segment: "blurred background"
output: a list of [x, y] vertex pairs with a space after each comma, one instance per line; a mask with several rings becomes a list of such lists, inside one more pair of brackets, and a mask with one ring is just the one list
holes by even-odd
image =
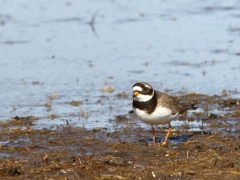
[[[53, 125], [65, 125], [67, 121], [70, 125], [83, 126], [87, 128], [102, 127], [112, 128], [115, 116], [128, 114], [131, 108], [132, 85], [139, 81], [145, 81], [151, 84], [154, 88], [172, 95], [177, 95], [192, 92], [210, 95], [223, 95], [239, 98], [240, 66], [240, 0], [221, 1], [213, 0], [184, 0], [180, 1], [168, 0], [135, 1], [131, 0], [101, 0], [55, 1], [43, 0], [39, 1], [25, 0], [0, 0], [0, 121], [4, 121], [16, 116], [23, 117], [34, 116], [40, 119], [34, 123], [35, 128], [51, 127]], [[136, 122], [140, 125], [147, 126], [138, 121]]]

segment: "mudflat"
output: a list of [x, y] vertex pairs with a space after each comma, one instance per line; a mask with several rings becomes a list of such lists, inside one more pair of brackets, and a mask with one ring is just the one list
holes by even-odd
[[[105, 128], [98, 128], [88, 129], [67, 124], [64, 126], [58, 126], [51, 128], [36, 129], [32, 128], [34, 121], [41, 121], [33, 117], [12, 119], [2, 123], [0, 135], [1, 146], [0, 175], [1, 179], [113, 179], [223, 179], [240, 179], [240, 156], [239, 119], [240, 115], [239, 108], [239, 102], [235, 99], [227, 99], [222, 97], [191, 94], [183, 97], [183, 101], [187, 100], [192, 102], [197, 101], [205, 102], [210, 101], [216, 105], [219, 110], [228, 109], [229, 113], [221, 114], [208, 114], [207, 108], [202, 112], [197, 112], [189, 116], [182, 117], [182, 121], [186, 121], [186, 124], [176, 127], [171, 135], [167, 145], [163, 146], [158, 142], [156, 147], [152, 145], [151, 133], [149, 129], [144, 128], [128, 123], [130, 121], [134, 121], [138, 122], [131, 113], [126, 116], [118, 117], [111, 121], [126, 121], [125, 125], [120, 128], [110, 131]], [[192, 120], [200, 120], [204, 122], [203, 126], [197, 131], [192, 131], [188, 124]], [[160, 127], [157, 130], [157, 140], [162, 141], [166, 133], [164, 128]]]

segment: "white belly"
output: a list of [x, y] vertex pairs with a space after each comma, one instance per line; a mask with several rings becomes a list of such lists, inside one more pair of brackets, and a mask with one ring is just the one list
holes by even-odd
[[152, 114], [148, 114], [146, 111], [140, 110], [136, 108], [133, 108], [134, 111], [138, 118], [145, 123], [150, 124], [156, 125], [159, 124], [166, 124], [170, 122], [174, 119], [179, 116], [179, 113], [177, 113], [174, 115], [172, 115], [172, 111], [170, 109], [162, 107], [158, 107]]

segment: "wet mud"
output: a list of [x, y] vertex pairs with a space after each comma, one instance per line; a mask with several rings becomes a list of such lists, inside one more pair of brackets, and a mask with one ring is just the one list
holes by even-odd
[[[0, 1], [0, 70], [1, 74], [0, 103], [0, 179], [117, 179], [240, 179], [240, 145], [239, 138], [240, 128], [239, 85], [240, 53], [239, 48], [240, 40], [239, 36], [240, 4], [234, 1], [222, 1], [217, 3], [213, 1], [152, 1], [148, 4], [144, 1], [80, 1], [33, 1], [29, 0], [11, 1]], [[167, 130], [164, 125], [156, 127], [158, 146], [152, 146], [151, 130], [149, 126], [139, 121], [131, 110], [131, 86], [137, 81], [147, 81], [156, 89], [178, 97], [176, 99], [185, 103], [194, 103], [200, 108], [181, 117], [172, 123], [173, 129], [166, 146], [161, 146]]]
[[[240, 151], [239, 100], [227, 98], [226, 96], [215, 96], [199, 95], [191, 93], [178, 98], [183, 102], [195, 102], [203, 111], [184, 116], [180, 119], [187, 122], [179, 126], [175, 127], [166, 146], [162, 146], [160, 142], [163, 140], [167, 130], [163, 127], [158, 127], [157, 132], [157, 146], [152, 145], [151, 133], [150, 129], [144, 128], [137, 126], [138, 121], [131, 111], [125, 115], [115, 117], [110, 123], [113, 121], [126, 124], [120, 128], [110, 131], [106, 128], [98, 128], [88, 129], [81, 127], [73, 126], [67, 122], [65, 126], [57, 126], [53, 128], [34, 129], [34, 122], [40, 120], [36, 117], [15, 117], [8, 120], [1, 124], [0, 139], [0, 152], [1, 156], [0, 165], [0, 178], [3, 179], [112, 179], [240, 179]], [[192, 121], [203, 121], [202, 125], [198, 131], [192, 131], [187, 123]], [[221, 113], [210, 113], [216, 107]], [[128, 123], [132, 121], [136, 123]]]

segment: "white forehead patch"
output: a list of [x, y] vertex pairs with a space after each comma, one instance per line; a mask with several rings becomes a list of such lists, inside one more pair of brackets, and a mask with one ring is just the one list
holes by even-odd
[[142, 88], [138, 86], [134, 86], [133, 89], [133, 91], [143, 91], [143, 89]]

